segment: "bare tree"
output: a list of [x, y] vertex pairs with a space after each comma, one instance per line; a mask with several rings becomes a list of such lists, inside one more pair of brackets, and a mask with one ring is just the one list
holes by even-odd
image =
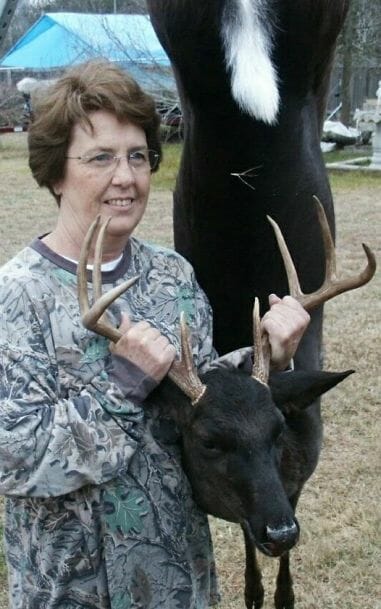
[[143, 14], [147, 12], [146, 9], [145, 0], [56, 0], [48, 4], [52, 5], [53, 10], [57, 10], [69, 12], [96, 13], [112, 13], [135, 14]]
[[354, 67], [378, 66], [381, 53], [381, 3], [377, 0], [351, 0], [348, 15], [341, 36], [339, 45], [338, 60], [342, 67], [341, 100], [342, 100], [341, 121], [345, 124], [351, 124], [351, 94]]
[[343, 123], [347, 125], [350, 123], [351, 113], [351, 87], [353, 58], [353, 39], [356, 33], [357, 15], [357, 9], [356, 0], [352, 0], [349, 9], [342, 33], [342, 53], [343, 61], [342, 76], [341, 91], [342, 105], [340, 118]]

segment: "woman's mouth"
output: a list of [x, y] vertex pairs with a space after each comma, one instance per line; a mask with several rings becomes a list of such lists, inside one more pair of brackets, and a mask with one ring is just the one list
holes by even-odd
[[129, 198], [125, 199], [112, 199], [105, 201], [106, 205], [114, 207], [123, 208], [127, 208], [131, 207], [133, 203], [133, 199]]

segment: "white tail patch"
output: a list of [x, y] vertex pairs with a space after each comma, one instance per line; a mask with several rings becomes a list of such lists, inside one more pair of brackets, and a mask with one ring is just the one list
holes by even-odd
[[226, 62], [231, 71], [231, 81], [232, 95], [242, 110], [265, 123], [272, 124], [276, 123], [279, 106], [279, 95], [276, 71], [271, 61], [270, 55], [272, 46], [271, 35], [263, 26], [263, 21], [259, 17], [259, 13], [265, 3], [261, 0], [235, 0], [234, 14], [225, 10], [223, 17], [222, 34], [225, 51]]

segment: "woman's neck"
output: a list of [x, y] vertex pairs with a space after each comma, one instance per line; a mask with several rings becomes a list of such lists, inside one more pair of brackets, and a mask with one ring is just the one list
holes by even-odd
[[[83, 245], [85, 235], [80, 237], [73, 235], [72, 231], [68, 231], [63, 227], [58, 226], [50, 233], [43, 237], [42, 241], [54, 252], [64, 257], [74, 261], [79, 261], [81, 249]], [[102, 262], [105, 263], [118, 259], [125, 249], [128, 239], [112, 239], [108, 238], [103, 245]], [[88, 258], [88, 263], [92, 264], [94, 257], [94, 248], [91, 247]]]

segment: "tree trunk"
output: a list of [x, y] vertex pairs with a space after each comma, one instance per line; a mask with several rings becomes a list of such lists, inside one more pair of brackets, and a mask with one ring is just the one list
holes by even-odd
[[351, 94], [353, 55], [353, 51], [354, 41], [356, 34], [357, 0], [351, 0], [346, 20], [344, 25], [342, 41], [343, 41], [342, 51], [343, 61], [341, 92], [341, 96], [342, 106], [340, 114], [341, 122], [346, 125], [351, 124], [351, 99], [352, 95]]

